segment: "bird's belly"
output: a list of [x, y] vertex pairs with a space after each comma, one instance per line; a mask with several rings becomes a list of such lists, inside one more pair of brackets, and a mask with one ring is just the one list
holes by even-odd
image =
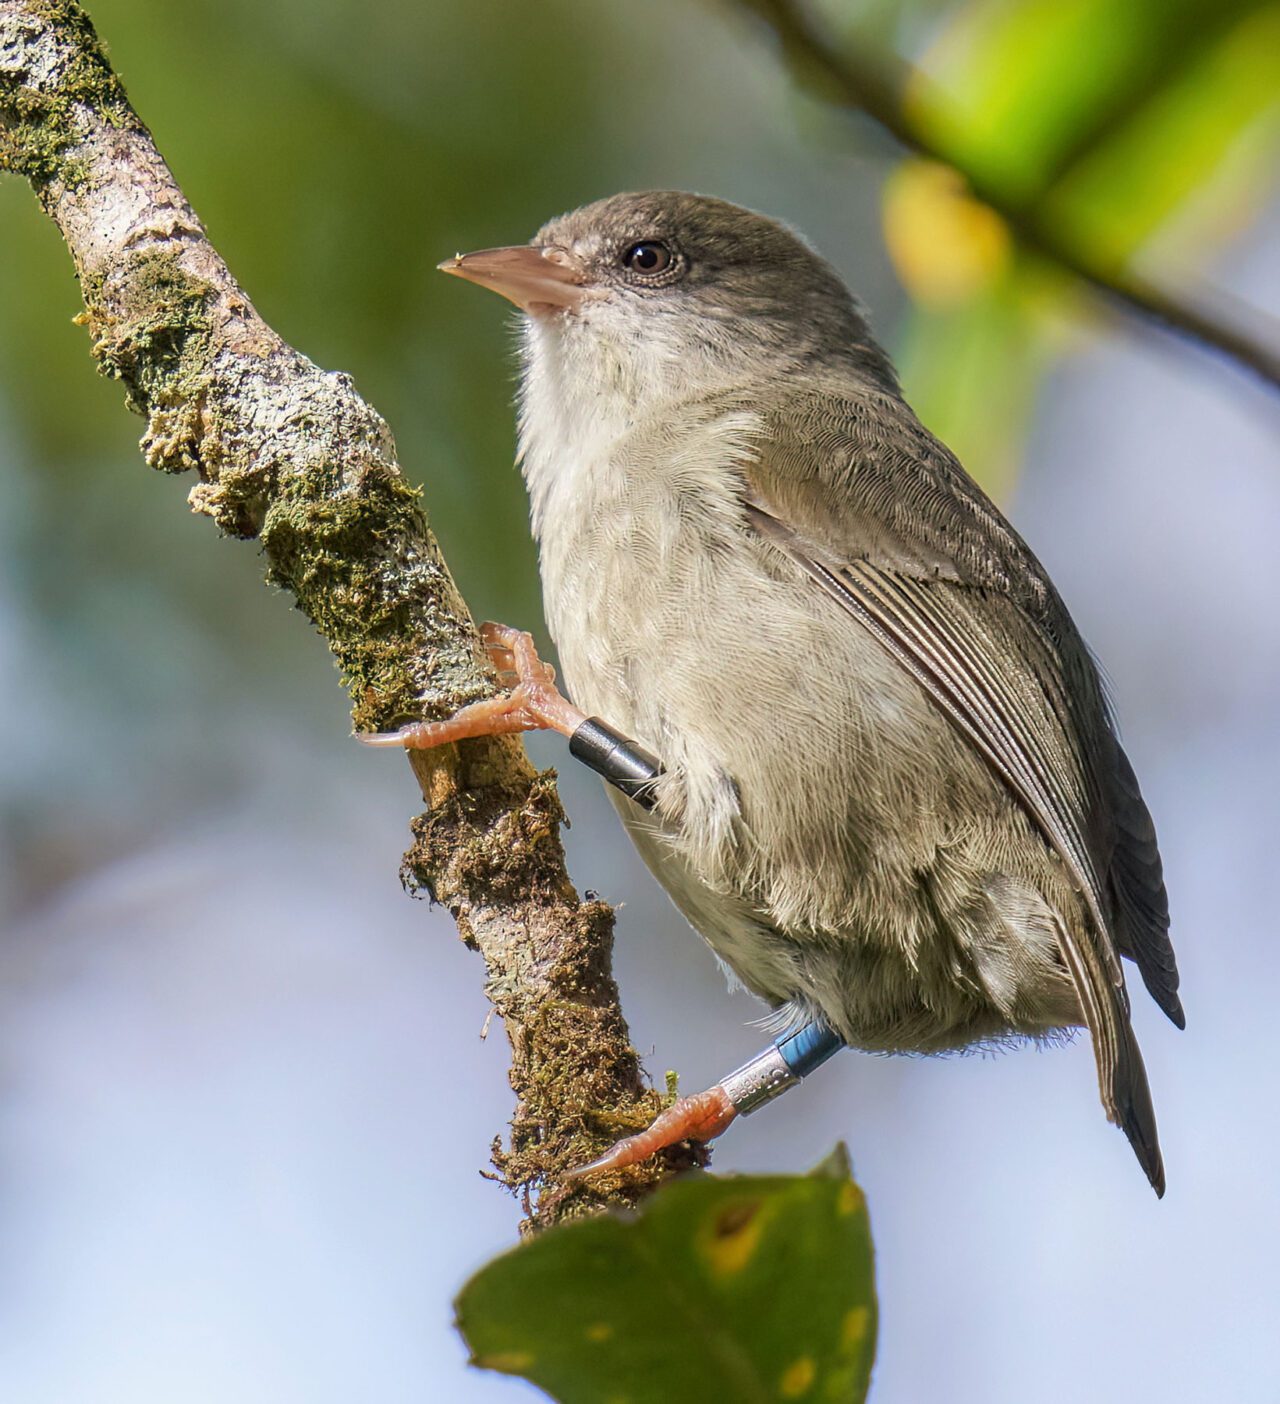
[[1033, 885], [1012, 880], [980, 863], [960, 875], [953, 860], [945, 877], [954, 885], [959, 877], [968, 894], [952, 913], [941, 912], [932, 904], [942, 865], [924, 869], [890, 893], [876, 874], [864, 873], [867, 901], [850, 903], [837, 925], [783, 929], [749, 891], [708, 881], [694, 869], [671, 826], [611, 791], [611, 796], [642, 858], [733, 978], [779, 1011], [779, 1026], [797, 1026], [817, 1017], [838, 1031], [849, 1045], [871, 1051], [929, 1053], [950, 1051], [1020, 1036], [1042, 1037], [1082, 1022], [1076, 997], [1057, 952], [1056, 916]]

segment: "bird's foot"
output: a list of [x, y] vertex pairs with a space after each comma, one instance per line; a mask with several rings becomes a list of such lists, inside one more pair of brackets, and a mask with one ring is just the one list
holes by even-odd
[[468, 705], [446, 720], [414, 722], [393, 732], [359, 734], [357, 739], [370, 746], [397, 746], [409, 749], [426, 749], [463, 739], [547, 729], [571, 736], [587, 717], [564, 698], [555, 685], [555, 670], [538, 657], [532, 636], [526, 632], [491, 622], [482, 625], [479, 632], [501, 681], [509, 690], [504, 694]]
[[681, 1140], [709, 1141], [723, 1133], [738, 1115], [747, 1115], [784, 1093], [844, 1046], [842, 1038], [823, 1024], [812, 1020], [756, 1055], [708, 1090], [688, 1098], [681, 1098], [657, 1117], [647, 1130], [622, 1140], [596, 1160], [569, 1173], [571, 1178], [630, 1166]]
[[716, 1086], [694, 1096], [680, 1099], [660, 1114], [646, 1130], [619, 1141], [603, 1155], [590, 1163], [570, 1171], [567, 1178], [575, 1178], [604, 1171], [618, 1170], [636, 1164], [663, 1149], [684, 1140], [709, 1141], [720, 1135], [739, 1114], [723, 1086]]

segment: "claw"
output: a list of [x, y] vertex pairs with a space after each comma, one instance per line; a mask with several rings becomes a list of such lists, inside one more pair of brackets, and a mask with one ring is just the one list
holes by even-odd
[[663, 1149], [684, 1140], [709, 1141], [723, 1133], [739, 1114], [723, 1087], [716, 1086], [692, 1097], [680, 1099], [659, 1115], [645, 1131], [621, 1140], [596, 1160], [568, 1172], [565, 1179], [573, 1179], [603, 1171], [620, 1169], [636, 1164]]
[[481, 636], [503, 683], [509, 680], [514, 684], [505, 694], [468, 705], [446, 720], [413, 723], [393, 732], [359, 734], [358, 739], [368, 746], [426, 749], [463, 739], [547, 729], [570, 736], [587, 718], [563, 697], [555, 686], [555, 670], [538, 657], [531, 634], [498, 624], [488, 623], [481, 626]]
[[406, 727], [395, 731], [371, 733], [355, 733], [355, 739], [366, 746], [377, 748], [404, 747], [405, 743], [404, 732], [412, 728]]

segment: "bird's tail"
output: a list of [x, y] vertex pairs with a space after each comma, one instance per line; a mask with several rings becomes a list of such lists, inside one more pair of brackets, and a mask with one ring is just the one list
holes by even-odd
[[1159, 1144], [1155, 1114], [1143, 1059], [1131, 1026], [1127, 1008], [1118, 1008], [1116, 1012], [1119, 1037], [1119, 1047], [1111, 1082], [1111, 1105], [1106, 1108], [1111, 1118], [1125, 1133], [1141, 1166], [1158, 1197], [1163, 1197], [1166, 1185], [1164, 1165]]

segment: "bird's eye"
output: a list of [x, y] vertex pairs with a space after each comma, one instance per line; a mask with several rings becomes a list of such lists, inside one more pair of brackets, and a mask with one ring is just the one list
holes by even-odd
[[626, 250], [622, 260], [625, 267], [634, 272], [651, 275], [665, 271], [672, 264], [672, 253], [668, 246], [661, 242], [649, 240], [635, 243]]

